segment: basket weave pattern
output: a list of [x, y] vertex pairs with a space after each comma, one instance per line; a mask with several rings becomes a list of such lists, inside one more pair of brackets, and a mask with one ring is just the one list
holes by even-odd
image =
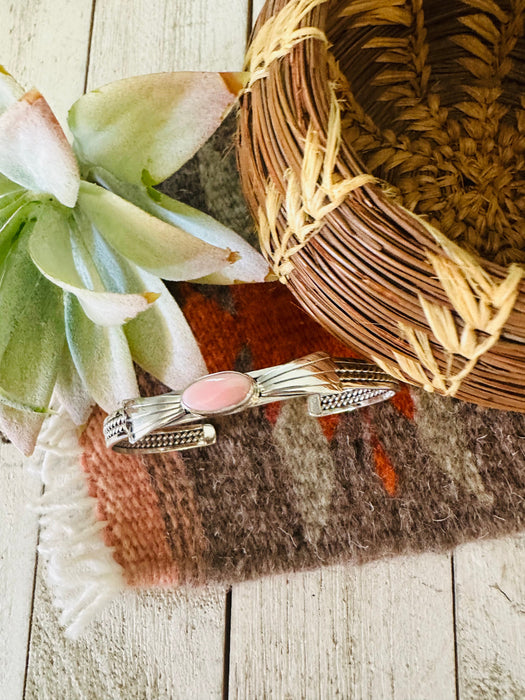
[[279, 278], [284, 281], [305, 309], [340, 339], [359, 350], [397, 378], [443, 394], [493, 407], [525, 411], [523, 392], [525, 361], [525, 211], [524, 182], [525, 126], [523, 17], [525, 1], [447, 0], [269, 0], [260, 16], [247, 60], [252, 80], [242, 100], [239, 135], [239, 162], [245, 195], [259, 224], [261, 245]]

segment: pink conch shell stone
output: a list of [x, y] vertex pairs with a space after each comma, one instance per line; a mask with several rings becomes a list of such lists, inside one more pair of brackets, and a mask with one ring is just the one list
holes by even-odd
[[249, 376], [233, 371], [226, 371], [203, 377], [185, 389], [181, 397], [182, 404], [191, 412], [200, 414], [225, 412], [234, 409], [244, 403], [250, 395], [254, 382]]

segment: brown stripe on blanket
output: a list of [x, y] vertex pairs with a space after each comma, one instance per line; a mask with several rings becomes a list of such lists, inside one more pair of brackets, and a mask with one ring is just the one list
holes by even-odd
[[[286, 569], [290, 562], [298, 562], [298, 544], [301, 540], [301, 518], [294, 501], [291, 479], [274, 444], [271, 426], [265, 418], [264, 409], [256, 409], [247, 414], [226, 417], [217, 422], [218, 444], [208, 448], [193, 451], [184, 457], [188, 470], [193, 476], [202, 522], [211, 547], [205, 552], [209, 579], [231, 582]], [[307, 563], [301, 555], [300, 559], [303, 566]]]
[[178, 569], [180, 582], [190, 581], [203, 583], [205, 579], [205, 562], [204, 555], [209, 545], [201, 521], [201, 517], [196, 507], [193, 481], [188, 475], [185, 463], [179, 454], [170, 455], [145, 455], [140, 459], [150, 476], [152, 485], [158, 497], [158, 506], [165, 523], [167, 540]]

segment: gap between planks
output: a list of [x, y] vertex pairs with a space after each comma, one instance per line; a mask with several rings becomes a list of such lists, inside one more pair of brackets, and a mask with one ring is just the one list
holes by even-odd
[[[19, 700], [24, 694], [34, 597], [36, 593], [35, 579], [37, 558], [38, 518], [27, 507], [41, 492], [41, 483], [29, 474], [23, 459], [12, 445], [2, 445], [0, 449], [0, 494], [1, 512], [0, 553], [2, 605], [0, 617], [0, 697], [10, 700]], [[86, 3], [82, 0], [73, 6], [66, 0], [21, 0], [20, 2], [0, 4], [0, 62], [26, 87], [37, 86], [46, 96], [60, 121], [64, 124], [68, 107], [82, 92], [85, 63], [87, 16], [85, 11]]]
[[[86, 1], [72, 5], [64, 0], [27, 0], [1, 9], [0, 36], [8, 34], [2, 44], [10, 59], [3, 62], [25, 83], [39, 85], [64, 125], [67, 109], [86, 87], [91, 87], [129, 75], [170, 69], [239, 70], [242, 66], [248, 20], [244, 0], [179, 0], [175, 3], [162, 0], [136, 0], [127, 8], [126, 23], [122, 23], [122, 5], [114, 0]], [[152, 697], [167, 698], [220, 697], [223, 679], [225, 591], [219, 587], [196, 592], [181, 591], [163, 594], [150, 591], [140, 595], [131, 592], [118, 601], [81, 643], [72, 643], [65, 639], [38, 565], [25, 698], [81, 697], [105, 697], [111, 678], [116, 682], [113, 698]], [[25, 635], [19, 655], [19, 670], [16, 692], [6, 694], [9, 700], [22, 698], [29, 622], [25, 625], [16, 625]], [[24, 540], [31, 550], [29, 589], [33, 586], [36, 541]], [[10, 575], [8, 584], [28, 602], [32, 595], [25, 595]], [[112, 675], [105, 677], [105, 667], [111, 668]], [[123, 678], [128, 691], [122, 696]], [[137, 670], [136, 657], [142, 659]]]
[[304, 574], [273, 577], [233, 587], [230, 677], [230, 697], [241, 700], [248, 698], [330, 699], [335, 697], [374, 700], [455, 700], [456, 692], [450, 556], [436, 554], [425, 554], [373, 562], [362, 566], [335, 566]]

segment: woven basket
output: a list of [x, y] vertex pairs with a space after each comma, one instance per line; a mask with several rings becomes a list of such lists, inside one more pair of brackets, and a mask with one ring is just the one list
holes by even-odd
[[252, 78], [241, 104], [238, 157], [245, 196], [258, 223], [261, 245], [275, 272], [302, 305], [323, 326], [397, 378], [435, 392], [492, 407], [524, 411], [525, 346], [525, 114], [523, 16], [525, 0], [339, 0], [268, 0], [259, 18], [246, 62]]

